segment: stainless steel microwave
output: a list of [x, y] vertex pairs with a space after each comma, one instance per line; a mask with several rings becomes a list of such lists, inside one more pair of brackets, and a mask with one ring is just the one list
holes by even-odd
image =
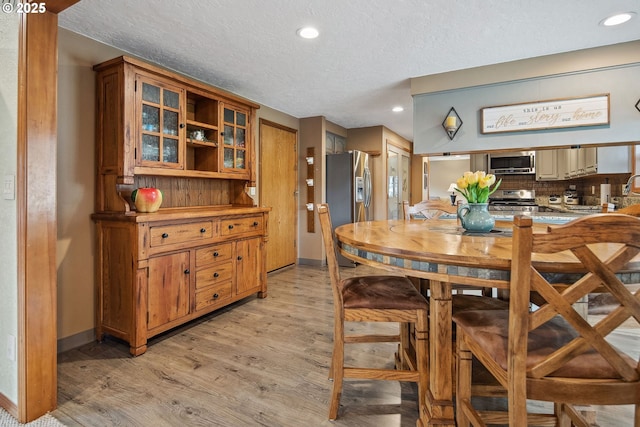
[[535, 174], [535, 151], [519, 151], [517, 152], [489, 153], [488, 158], [489, 172], [496, 175], [515, 174]]

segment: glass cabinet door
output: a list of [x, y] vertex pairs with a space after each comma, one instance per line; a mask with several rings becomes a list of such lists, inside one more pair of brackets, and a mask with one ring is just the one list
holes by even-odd
[[137, 164], [145, 166], [179, 168], [183, 168], [183, 161], [180, 149], [180, 140], [182, 132], [181, 119], [181, 100], [183, 96], [183, 89], [177, 88], [144, 78], [139, 77], [136, 82], [137, 99], [141, 114], [141, 134], [139, 151], [136, 155]]
[[248, 117], [248, 112], [225, 105], [223, 109], [223, 121], [224, 125], [223, 134], [223, 165], [225, 169], [240, 169], [245, 170], [247, 167], [247, 141]]

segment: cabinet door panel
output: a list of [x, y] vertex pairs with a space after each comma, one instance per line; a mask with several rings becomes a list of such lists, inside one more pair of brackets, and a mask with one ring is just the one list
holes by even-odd
[[137, 147], [139, 152], [136, 156], [136, 164], [143, 166], [184, 169], [184, 150], [180, 147], [184, 144], [185, 138], [183, 128], [184, 116], [181, 105], [181, 100], [184, 96], [184, 90], [160, 79], [156, 80], [138, 75], [136, 85], [138, 93], [136, 97], [136, 112], [138, 126], [137, 133], [139, 142]]
[[149, 259], [148, 302], [148, 316], [147, 329], [152, 329], [187, 315], [190, 307], [189, 296], [190, 269], [189, 256], [189, 251], [157, 257]]
[[237, 241], [236, 293], [241, 294], [248, 291], [260, 288], [261, 284], [261, 272], [263, 271], [262, 242], [262, 238], [256, 238], [252, 239]]
[[222, 116], [223, 120], [223, 154], [222, 165], [224, 169], [235, 172], [247, 173], [249, 152], [247, 150], [249, 149], [248, 144], [249, 111], [238, 107], [226, 104], [222, 107], [223, 112]]

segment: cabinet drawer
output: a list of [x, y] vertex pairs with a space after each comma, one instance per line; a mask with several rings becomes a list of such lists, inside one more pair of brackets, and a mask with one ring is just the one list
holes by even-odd
[[150, 227], [150, 245], [153, 247], [201, 240], [213, 237], [213, 223], [210, 221], [191, 223]]
[[209, 287], [197, 291], [195, 295], [196, 307], [196, 311], [204, 309], [210, 306], [225, 302], [231, 299], [232, 285], [231, 281], [226, 283]]
[[241, 235], [247, 233], [253, 234], [258, 233], [262, 233], [264, 229], [264, 217], [261, 215], [237, 218], [224, 219], [221, 221], [220, 236], [232, 236]]
[[232, 243], [226, 243], [196, 250], [196, 267], [224, 261], [230, 260], [232, 255]]
[[233, 265], [230, 261], [226, 263], [219, 264], [209, 267], [196, 270], [196, 289], [200, 289], [209, 286], [232, 280], [233, 274]]

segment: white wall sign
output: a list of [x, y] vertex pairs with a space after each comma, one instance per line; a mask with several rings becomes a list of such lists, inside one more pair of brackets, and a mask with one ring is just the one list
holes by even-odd
[[525, 131], [603, 125], [609, 124], [610, 119], [609, 108], [609, 94], [604, 94], [581, 98], [551, 100], [484, 108], [481, 111], [481, 122], [482, 128], [481, 133], [485, 134], [505, 132]]

